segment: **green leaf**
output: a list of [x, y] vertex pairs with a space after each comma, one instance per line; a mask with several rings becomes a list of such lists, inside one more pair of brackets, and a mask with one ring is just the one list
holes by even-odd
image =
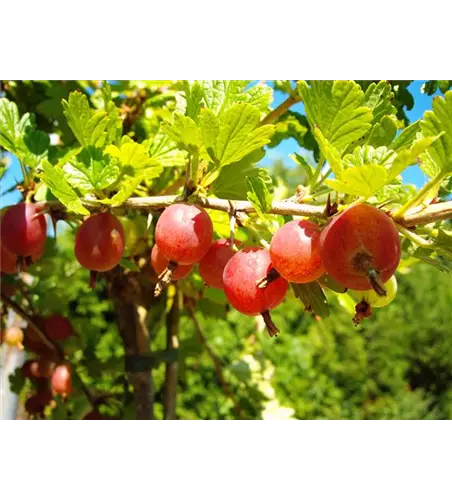
[[134, 142], [131, 138], [124, 137], [119, 148], [113, 145], [110, 145], [105, 148], [106, 153], [118, 159], [122, 167], [131, 167], [135, 170], [140, 170], [152, 166], [157, 166], [159, 162], [155, 159], [151, 159], [145, 145]]
[[32, 168], [37, 167], [43, 159], [47, 158], [47, 154], [50, 143], [49, 136], [45, 133], [35, 129], [35, 122], [34, 115], [26, 113], [19, 119], [18, 109], [16, 104], [4, 98], [0, 99], [0, 145], [17, 156], [18, 156], [22, 163]]
[[342, 173], [339, 179], [333, 179], [325, 180], [325, 184], [333, 189], [342, 193], [359, 196], [363, 196], [367, 198], [371, 196], [382, 187], [386, 184], [388, 177], [387, 178], [388, 170], [382, 165], [373, 164], [371, 165], [364, 165], [357, 167], [353, 167], [346, 170]]
[[149, 181], [160, 176], [163, 170], [161, 166], [156, 167], [150, 167], [141, 171], [133, 176], [125, 176], [121, 182], [117, 193], [112, 198], [104, 198], [100, 200], [101, 203], [112, 206], [121, 206], [127, 199], [131, 197], [141, 182], [145, 180]]
[[316, 139], [322, 154], [328, 163], [335, 175], [337, 176], [341, 175], [343, 168], [340, 154], [338, 150], [324, 137], [320, 129], [315, 126], [314, 129], [314, 136]]
[[321, 317], [329, 317], [329, 312], [328, 303], [320, 285], [316, 282], [312, 282], [305, 284], [299, 284], [291, 283], [292, 288], [296, 297], [303, 303], [306, 308]]
[[236, 102], [244, 102], [250, 104], [261, 111], [267, 111], [269, 107], [273, 100], [273, 89], [267, 85], [261, 84], [257, 84], [252, 87], [242, 94], [243, 95], [238, 96]]
[[212, 110], [206, 108], [201, 111], [200, 122], [204, 144], [209, 155], [215, 163], [218, 161], [216, 155], [216, 140], [219, 134], [220, 130], [220, 124], [218, 119]]
[[266, 213], [271, 209], [272, 203], [272, 198], [267, 186], [264, 180], [260, 177], [247, 177], [247, 182], [249, 190], [247, 193], [247, 199], [251, 202], [257, 213], [260, 217], [264, 217]]
[[447, 91], [444, 98], [438, 96], [433, 99], [433, 110], [425, 112], [420, 124], [423, 137], [436, 137], [440, 134], [444, 134], [427, 149], [427, 158], [421, 155], [421, 161], [428, 161], [432, 162], [443, 172], [452, 172], [452, 91]]
[[316, 126], [320, 129], [324, 138], [341, 153], [352, 143], [365, 135], [371, 127], [373, 117], [372, 110], [364, 104], [365, 95], [358, 84], [352, 81], [312, 81], [310, 88], [305, 81], [301, 81], [296, 85], [304, 103], [306, 114], [312, 129]]
[[443, 247], [452, 251], [452, 234], [449, 232], [444, 231], [443, 229], [439, 229], [438, 232], [437, 242], [436, 240], [437, 245]]
[[[69, 100], [62, 100], [63, 109], [69, 126], [80, 144], [85, 147], [91, 145], [101, 147], [105, 144], [108, 136], [114, 135], [111, 130], [106, 132], [108, 126], [112, 127], [110, 116], [103, 110], [93, 110], [89, 105], [87, 96], [76, 90], [69, 95]], [[113, 124], [117, 121], [113, 119]]]
[[373, 81], [367, 89], [364, 96], [364, 105], [372, 110], [373, 118], [372, 122], [377, 123], [381, 121], [385, 115], [395, 115], [397, 111], [395, 107], [390, 103], [395, 96], [391, 90], [391, 85], [385, 81], [381, 81], [377, 84]]
[[417, 134], [420, 130], [420, 119], [410, 125], [404, 129], [400, 135], [390, 144], [389, 148], [397, 152], [400, 150], [411, 148], [411, 147], [417, 136]]
[[248, 80], [205, 80], [199, 82], [203, 89], [205, 103], [207, 108], [209, 108], [215, 115], [219, 115], [221, 112], [226, 110], [232, 103], [237, 102], [237, 97], [244, 92], [244, 90], [250, 81]]
[[349, 168], [357, 166], [370, 165], [377, 165], [390, 166], [395, 157], [395, 153], [383, 146], [378, 148], [366, 145], [367, 146], [357, 147], [352, 153], [345, 156], [342, 160], [344, 167]]
[[43, 171], [41, 174], [41, 178], [47, 185], [52, 192], [54, 196], [64, 204], [70, 212], [73, 212], [82, 215], [89, 215], [89, 212], [82, 204], [76, 193], [67, 181], [63, 170], [50, 164], [47, 160], [44, 160], [42, 165]]
[[324, 274], [322, 277], [317, 280], [318, 283], [324, 287], [326, 287], [335, 292], [341, 294], [346, 292], [347, 288], [340, 284], [327, 274]]
[[14, 102], [10, 102], [7, 98], [0, 98], [0, 145], [6, 149], [12, 152], [16, 150], [19, 137], [18, 131], [19, 121], [19, 114], [17, 106]]
[[201, 136], [196, 124], [191, 118], [178, 113], [174, 113], [172, 123], [167, 123], [164, 128], [170, 137], [176, 142], [178, 147], [187, 151], [192, 154], [200, 150], [202, 145]]
[[399, 150], [398, 154], [393, 163], [389, 173], [389, 180], [391, 180], [402, 173], [408, 166], [415, 164], [420, 157], [421, 161], [421, 168], [426, 167], [427, 163], [431, 166], [433, 161], [428, 153], [421, 154], [440, 138], [441, 134], [436, 136], [426, 137], [421, 137], [416, 140], [409, 149]]
[[184, 83], [184, 89], [186, 105], [185, 114], [189, 117], [196, 121], [197, 118], [201, 109], [202, 101], [204, 96], [204, 92], [202, 87], [199, 82], [196, 81], [191, 84], [185, 80]]
[[270, 138], [274, 131], [274, 126], [270, 125], [260, 126], [260, 114], [258, 110], [249, 104], [236, 104], [226, 111], [222, 117], [220, 123], [220, 129], [218, 134], [214, 151], [220, 167], [237, 162], [255, 150], [259, 149], [270, 142]]
[[48, 149], [50, 145], [50, 140], [49, 135], [41, 131], [28, 128], [24, 136], [23, 140], [26, 147], [26, 151], [24, 151], [22, 157], [24, 163], [32, 168], [37, 167], [41, 163], [43, 159], [47, 158]]
[[65, 164], [63, 169], [67, 176], [68, 182], [74, 187], [78, 189], [84, 194], [90, 194], [96, 191], [101, 191], [114, 183], [119, 178], [119, 167], [110, 163], [109, 155], [104, 155], [101, 149], [90, 146], [81, 151], [76, 158]]
[[148, 152], [151, 158], [155, 160], [163, 167], [183, 167], [186, 163], [187, 153], [178, 149], [176, 143], [170, 139], [167, 135], [161, 132], [158, 132], [152, 141], [146, 141], [146, 145], [150, 144]]
[[264, 157], [265, 153], [263, 150], [257, 150], [244, 158], [239, 162], [230, 165], [222, 169], [214, 183], [211, 186], [211, 193], [220, 198], [235, 200], [245, 199], [248, 188], [246, 177], [261, 177], [270, 187], [271, 183], [271, 179], [266, 169], [256, 167], [255, 165]]
[[374, 147], [387, 146], [392, 143], [396, 135], [397, 131], [397, 119], [393, 116], [385, 115], [387, 116], [383, 116], [380, 122], [374, 124], [366, 140], [365, 143]]
[[306, 144], [307, 137], [312, 138], [307, 118], [302, 114], [292, 111], [288, 111], [275, 123], [275, 132], [269, 145], [272, 148], [277, 146], [283, 140], [289, 138], [294, 138], [300, 146], [308, 149], [312, 149], [309, 144]]
[[140, 270], [136, 263], [132, 260], [126, 258], [122, 258], [119, 264], [120, 264], [120, 266], [124, 268], [135, 272], [139, 272]]
[[315, 167], [314, 167], [308, 163], [304, 157], [296, 153], [294, 153], [291, 157], [302, 169], [305, 175], [308, 182], [312, 179], [314, 173]]

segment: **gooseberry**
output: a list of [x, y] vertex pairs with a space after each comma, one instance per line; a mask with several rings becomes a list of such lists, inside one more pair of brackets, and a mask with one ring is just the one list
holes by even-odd
[[273, 236], [270, 247], [270, 253], [272, 264], [282, 277], [291, 282], [298, 283], [308, 283], [316, 280], [324, 274], [324, 270], [320, 255], [320, 237], [321, 231], [318, 225], [310, 221], [304, 220], [294, 220], [283, 225]]
[[[169, 262], [162, 254], [157, 244], [155, 244], [152, 249], [151, 254], [151, 260], [152, 266], [157, 275], [159, 276], [164, 273], [168, 266]], [[177, 280], [181, 279], [185, 277], [192, 271], [193, 265], [178, 265], [172, 273], [170, 278], [173, 280]]]
[[256, 283], [261, 277], [266, 275], [271, 267], [270, 253], [267, 249], [256, 247], [248, 247], [236, 253], [226, 265], [223, 274], [224, 291], [230, 304], [241, 313], [252, 316], [262, 314], [270, 336], [276, 335], [279, 331], [271, 319], [269, 311], [281, 303], [285, 296], [288, 286], [288, 282], [279, 276], [264, 288], [259, 288]]
[[5, 344], [11, 347], [16, 347], [22, 350], [23, 348], [24, 334], [21, 328], [15, 326], [11, 326], [4, 331], [2, 335], [2, 339]]
[[70, 336], [73, 332], [72, 326], [70, 322], [67, 318], [63, 316], [58, 314], [54, 314], [44, 319], [44, 330], [48, 337], [54, 340], [59, 341], [64, 340]]
[[359, 291], [350, 290], [351, 295], [358, 301], [364, 301], [369, 304], [373, 308], [381, 308], [386, 306], [390, 304], [394, 299], [397, 293], [397, 281], [395, 276], [393, 275], [385, 284], [386, 295], [382, 296], [378, 295], [373, 289], [369, 290]]
[[[226, 265], [235, 253], [231, 243], [230, 239], [221, 239], [213, 242], [210, 247], [206, 255], [199, 261], [199, 272], [203, 280], [210, 287], [222, 289], [223, 287], [223, 273]], [[236, 244], [239, 242], [233, 242]]]
[[58, 394], [64, 395], [68, 395], [72, 392], [72, 388], [71, 371], [69, 365], [63, 364], [56, 367], [51, 377], [51, 386], [53, 391]]

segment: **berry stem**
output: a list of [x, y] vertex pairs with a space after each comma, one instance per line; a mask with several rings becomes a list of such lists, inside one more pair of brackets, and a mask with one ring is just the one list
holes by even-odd
[[270, 337], [275, 337], [280, 331], [274, 323], [272, 319], [269, 311], [268, 310], [261, 313], [268, 331]]
[[98, 274], [98, 272], [96, 271], [90, 271], [89, 287], [92, 289], [96, 288], [95, 287]]
[[277, 279], [281, 277], [281, 276], [277, 270], [273, 267], [271, 267], [267, 274], [260, 279], [256, 282], [257, 286], [261, 289], [265, 289], [266, 287]]
[[380, 280], [378, 271], [374, 269], [370, 269], [367, 274], [368, 274], [369, 279], [373, 289], [380, 296], [386, 296], [387, 294], [385, 289], [382, 285]]
[[173, 273], [177, 269], [178, 265], [175, 261], [169, 261], [167, 268], [159, 275], [157, 283], [154, 292], [154, 297], [160, 296], [162, 292], [171, 282]]

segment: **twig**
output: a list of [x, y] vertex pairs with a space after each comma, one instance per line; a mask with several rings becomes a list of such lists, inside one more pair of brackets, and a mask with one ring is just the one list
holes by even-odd
[[452, 219], [452, 201], [451, 201], [428, 205], [426, 208], [416, 213], [406, 214], [400, 218], [396, 218], [396, 221], [406, 227], [410, 227], [418, 225], [428, 224], [444, 220]]
[[246, 416], [241, 408], [235, 395], [232, 391], [223, 374], [221, 361], [209, 345], [195, 314], [192, 304], [188, 302], [187, 307], [188, 311], [200, 340], [214, 364], [217, 375], [224, 394], [232, 401], [236, 412], [240, 419], [245, 420]]
[[[61, 361], [65, 361], [65, 357], [64, 353], [59, 345], [48, 337], [46, 333], [38, 326], [29, 314], [22, 309], [22, 307], [3, 294], [1, 294], [1, 299], [5, 304], [16, 312], [16, 314], [26, 321], [28, 325], [32, 327], [41, 341], [43, 343], [48, 347], [56, 351]], [[93, 408], [97, 407], [96, 406], [95, 398], [83, 382], [78, 373], [74, 370], [73, 373], [79, 382], [82, 390]]]
[[271, 112], [261, 121], [260, 126], [265, 125], [273, 123], [277, 120], [285, 113], [289, 110], [291, 106], [301, 101], [301, 97], [297, 95], [291, 95], [276, 108]]
[[[164, 420], [174, 420], [176, 416], [177, 379], [178, 365], [177, 361], [166, 362], [165, 382], [164, 389], [163, 407], [164, 405]], [[167, 315], [166, 321], [167, 337], [167, 350], [178, 349], [179, 345], [179, 332], [181, 301], [181, 295], [176, 282], [175, 287], [175, 294], [173, 298], [173, 303]]]
[[46, 345], [49, 348], [56, 351], [58, 353], [59, 357], [63, 358], [64, 356], [60, 346], [50, 339], [42, 329], [38, 326], [30, 315], [23, 310], [21, 306], [2, 293], [1, 295], [1, 299], [6, 305], [12, 309], [30, 325], [36, 333], [42, 343]]
[[[397, 222], [407, 227], [435, 222], [452, 218], [452, 202], [449, 201], [430, 205], [426, 208], [416, 213], [406, 214], [401, 217], [396, 219]], [[325, 212], [325, 207], [321, 205], [300, 204], [292, 201], [279, 201], [272, 203], [271, 209], [266, 212], [270, 214], [289, 215], [311, 217], [322, 219], [329, 218]], [[124, 208], [147, 210], [153, 210], [165, 208], [182, 200], [177, 196], [157, 196], [155, 197], [136, 197], [130, 198], [120, 206], [116, 207], [117, 209]], [[200, 197], [192, 202], [202, 207], [225, 212], [230, 212], [230, 201], [225, 199]], [[250, 202], [242, 200], [234, 200], [233, 205], [236, 212], [255, 213], [255, 209]], [[42, 208], [57, 209], [65, 208], [60, 202], [56, 201], [38, 203]], [[103, 206], [94, 200], [83, 200], [83, 204], [89, 208], [98, 207]]]

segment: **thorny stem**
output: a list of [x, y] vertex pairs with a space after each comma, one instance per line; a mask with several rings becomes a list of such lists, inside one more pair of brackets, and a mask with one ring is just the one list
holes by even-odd
[[234, 393], [229, 386], [223, 374], [221, 361], [209, 345], [200, 325], [196, 317], [195, 312], [191, 303], [187, 303], [188, 312], [200, 340], [214, 364], [217, 375], [224, 394], [231, 400], [234, 406], [234, 409], [238, 417], [243, 420], [247, 418], [246, 417]]
[[[452, 201], [449, 201], [430, 205], [417, 213], [397, 217], [397, 222], [407, 227], [435, 222], [452, 218]], [[318, 205], [301, 204], [291, 201], [280, 201], [278, 202], [273, 202], [271, 208], [266, 212], [270, 214], [312, 217], [323, 219], [329, 218], [325, 213], [324, 206]], [[180, 196], [169, 196], [145, 197], [136, 197], [130, 198], [122, 205], [114, 208], [117, 209], [135, 209], [148, 211], [153, 210], [162, 209], [180, 201]], [[200, 197], [192, 202], [202, 207], [225, 212], [230, 212], [230, 205], [229, 200], [223, 199]], [[250, 202], [242, 200], [234, 200], [234, 208], [237, 214], [242, 213], [255, 213], [255, 209]], [[47, 207], [51, 209], [60, 209], [65, 208], [59, 201], [38, 202], [43, 207]], [[85, 206], [89, 208], [100, 207], [99, 200], [85, 200], [82, 201]], [[395, 218], [395, 213], [391, 215]]]

